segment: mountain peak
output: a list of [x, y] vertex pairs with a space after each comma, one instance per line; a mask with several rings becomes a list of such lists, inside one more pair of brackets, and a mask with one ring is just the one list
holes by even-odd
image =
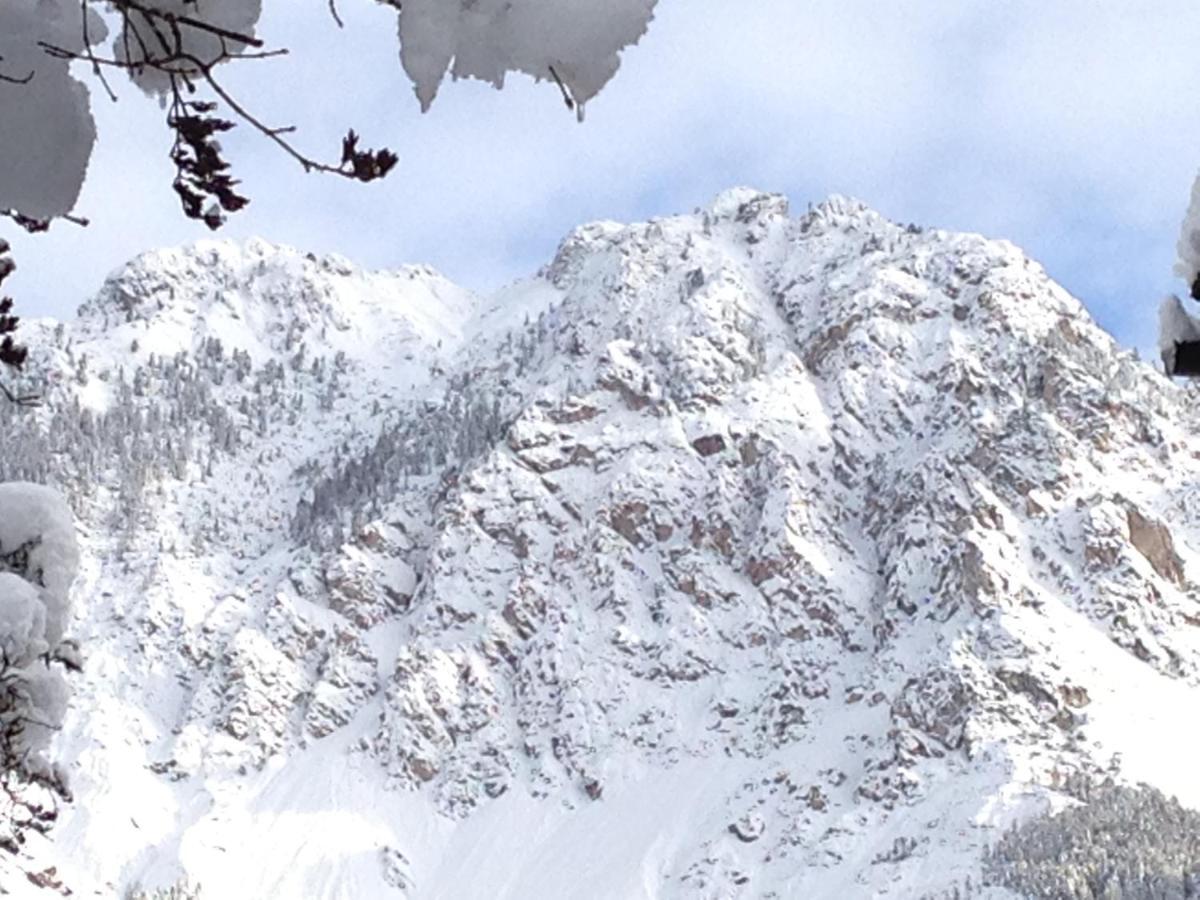
[[95, 298], [79, 308], [79, 332], [129, 345], [135, 340], [144, 352], [165, 355], [198, 348], [214, 338], [227, 348], [245, 350], [258, 360], [290, 350], [300, 340], [312, 341], [334, 352], [414, 340], [429, 344], [457, 336], [477, 303], [469, 292], [459, 289], [428, 267], [413, 267], [393, 272], [367, 272], [335, 253], [321, 257], [255, 238], [242, 243], [208, 240], [182, 247], [144, 253], [111, 275]]
[[735, 187], [724, 191], [717, 195], [707, 208], [708, 212], [717, 219], [733, 219], [746, 216], [749, 209], [769, 209], [771, 213], [780, 216], [787, 216], [789, 207], [788, 201], [783, 195], [765, 192], [749, 187]]
[[[1198, 804], [1186, 717], [1200, 683], [1200, 514], [1188, 499], [1200, 477], [1195, 413], [1161, 376], [1115, 345], [1068, 294], [1007, 242], [893, 224], [861, 203], [834, 196], [793, 219], [780, 196], [737, 188], [696, 213], [632, 224], [598, 223], [573, 230], [543, 272], [480, 303], [424, 270], [374, 274], [258, 245], [151, 254], [65, 329], [89, 365], [51, 380], [45, 418], [10, 418], [6, 432], [23, 457], [50, 466], [84, 518], [86, 549], [75, 630], [90, 656], [61, 745], [75, 765], [77, 804], [63, 813], [60, 871], [75, 889], [188, 878], [216, 896], [450, 895], [565, 896], [591, 871], [598, 897], [948, 895], [982, 879], [985, 849], [1014, 821], [1075, 802], [1096, 784], [1146, 782]], [[196, 349], [194, 335], [229, 333], [255, 348], [249, 363]], [[104, 415], [84, 415], [74, 401], [97, 382], [116, 386]], [[169, 346], [182, 362], [128, 352], [133, 334]], [[284, 341], [296, 320], [312, 352], [301, 366]]]

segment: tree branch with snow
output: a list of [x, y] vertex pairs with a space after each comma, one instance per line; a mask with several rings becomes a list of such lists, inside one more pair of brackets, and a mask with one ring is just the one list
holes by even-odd
[[45, 830], [55, 820], [57, 801], [70, 798], [65, 774], [46, 756], [51, 737], [61, 726], [66, 710], [68, 692], [63, 670], [79, 669], [81, 662], [76, 644], [64, 636], [70, 615], [69, 591], [79, 565], [73, 518], [63, 497], [48, 487], [25, 483], [0, 483], [0, 815], [0, 846], [16, 851], [28, 829]]
[[[115, 98], [104, 71], [119, 69], [148, 95], [169, 102], [168, 125], [179, 138], [181, 128], [207, 130], [203, 181], [233, 180], [212, 136], [238, 122], [251, 126], [310, 172], [322, 172], [365, 182], [386, 176], [398, 160], [392, 150], [359, 151], [353, 130], [347, 132], [340, 161], [323, 163], [299, 150], [291, 140], [292, 127], [271, 125], [223, 84], [217, 73], [221, 66], [282, 56], [287, 49], [271, 49], [257, 33], [262, 11], [262, 0], [78, 0], [8, 0], [0, 9], [0, 155], [0, 208], [40, 223], [68, 215], [77, 201], [96, 137], [88, 85], [71, 73], [72, 62], [85, 61], [97, 85]], [[621, 50], [639, 41], [652, 18], [656, 0], [404, 0], [378, 0], [397, 9], [401, 64], [411, 78], [422, 109], [428, 111], [446, 76], [481, 79], [501, 88], [509, 71], [552, 82], [582, 119], [584, 107], [618, 71]], [[213, 227], [247, 201], [224, 190], [200, 191], [186, 174], [174, 183], [185, 214]], [[196, 141], [176, 141], [171, 157]], [[336, 4], [330, 3], [333, 21], [342, 23]]]

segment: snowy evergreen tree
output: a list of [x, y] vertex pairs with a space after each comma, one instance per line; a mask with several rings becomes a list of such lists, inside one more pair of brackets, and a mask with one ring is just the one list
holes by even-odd
[[29, 483], [13, 482], [0, 485], [0, 788], [0, 846], [16, 851], [28, 829], [45, 830], [54, 821], [56, 801], [69, 797], [66, 774], [45, 756], [51, 736], [61, 723], [66, 710], [67, 688], [63, 671], [81, 666], [78, 647], [64, 635], [69, 618], [69, 589], [78, 564], [73, 519], [63, 498], [51, 489]]
[[1053, 816], [1034, 819], [1014, 827], [987, 853], [986, 868], [992, 882], [1037, 900], [1102, 900], [1109, 897], [1124, 900], [1183, 900], [1200, 896], [1200, 813], [1187, 809], [1150, 786], [1131, 787], [1104, 785], [1083, 790], [1084, 801]]

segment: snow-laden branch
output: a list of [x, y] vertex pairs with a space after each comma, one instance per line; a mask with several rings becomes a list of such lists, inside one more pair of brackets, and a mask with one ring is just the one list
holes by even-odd
[[1183, 221], [1177, 246], [1177, 261], [1175, 267], [1175, 273], [1184, 279], [1193, 291], [1193, 297], [1198, 300], [1195, 288], [1197, 277], [1200, 273], [1200, 175], [1193, 184], [1189, 205]]
[[[52, 735], [60, 728], [66, 712], [68, 691], [63, 669], [78, 669], [81, 662], [76, 645], [63, 637], [70, 617], [69, 591], [80, 562], [73, 519], [64, 499], [52, 489], [29, 483], [0, 483], [0, 799], [0, 813], [8, 820], [0, 823], [0, 845], [12, 850], [24, 829], [48, 826], [56, 812], [43, 804], [69, 795], [64, 774], [45, 757]], [[40, 798], [33, 787], [43, 787], [49, 794]]]
[[5, 0], [0, 8], [0, 69], [7, 77], [0, 85], [0, 210], [14, 210], [33, 218], [46, 219], [68, 214], [75, 204], [84, 179], [96, 135], [86, 86], [71, 74], [69, 60], [49, 58], [38, 45], [45, 40], [77, 52], [84, 51], [85, 34], [94, 41], [104, 40], [107, 31], [99, 15], [74, 0]]
[[[0, 210], [39, 222], [68, 215], [77, 201], [96, 137], [88, 88], [108, 89], [106, 70], [119, 69], [149, 95], [170, 101], [177, 122], [181, 100], [217, 103], [226, 115], [256, 129], [309, 171], [329, 172], [361, 180], [378, 177], [392, 165], [345, 152], [341, 162], [322, 163], [301, 152], [289, 139], [290, 127], [267, 125], [249, 100], [232, 95], [217, 78], [217, 67], [287, 51], [270, 49], [258, 32], [263, 0], [36, 0], [4, 0], [0, 5]], [[649, 25], [656, 0], [382, 0], [397, 10], [402, 65], [411, 78], [423, 109], [428, 109], [448, 72], [453, 78], [478, 78], [501, 87], [510, 71], [553, 82], [578, 114], [617, 72], [620, 51], [638, 41]], [[72, 74], [71, 64], [79, 59], [89, 64], [93, 76], [86, 85]], [[341, 23], [337, 5], [330, 1], [331, 27]]]
[[454, 78], [476, 78], [502, 88], [508, 72], [523, 72], [536, 78], [556, 81], [582, 115], [586, 103], [598, 94], [617, 72], [620, 51], [641, 39], [652, 18], [656, 0], [401, 0], [382, 0], [398, 8], [402, 65], [412, 80], [423, 109], [429, 109], [447, 72]]
[[1162, 301], [1159, 312], [1159, 349], [1166, 373], [1171, 375], [1176, 369], [1177, 345], [1200, 341], [1200, 322], [1187, 313], [1178, 297], [1171, 294]]

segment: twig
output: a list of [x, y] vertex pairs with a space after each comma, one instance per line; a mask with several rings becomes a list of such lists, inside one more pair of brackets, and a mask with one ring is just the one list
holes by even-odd
[[27, 215], [15, 209], [0, 209], [0, 217], [9, 218], [28, 232], [42, 232], [48, 230], [53, 221], [62, 220], [81, 227], [88, 227], [91, 221], [87, 218], [64, 213], [51, 218], [40, 218]]
[[[321, 162], [305, 155], [282, 136], [296, 132], [296, 126], [268, 126], [230, 93], [213, 74], [213, 68], [225, 59], [207, 63], [189, 53], [178, 50], [167, 59], [144, 61], [138, 63], [86, 55], [46, 42], [39, 42], [39, 47], [54, 57], [91, 61], [97, 64], [128, 70], [145, 66], [173, 77], [184, 78], [196, 76], [204, 80], [217, 96], [229, 106], [237, 116], [275, 144], [298, 163], [307, 172], [318, 172], [342, 176], [352, 180], [362, 180], [354, 170], [346, 168], [345, 163], [335, 165]], [[283, 48], [256, 54], [239, 54], [237, 58], [265, 59], [286, 54], [287, 50]]]
[[571, 93], [552, 65], [548, 67], [551, 75], [561, 91], [563, 99], [568, 109], [574, 111], [577, 105]]
[[178, 30], [178, 26], [184, 26], [250, 47], [261, 48], [266, 45], [261, 39], [217, 26], [207, 22], [147, 7], [134, 0], [110, 0], [112, 6], [116, 8], [123, 16], [127, 16], [127, 10], [138, 11], [150, 24], [156, 20], [164, 22], [172, 26], [173, 30]]
[[10, 76], [0, 73], [0, 82], [19, 85], [25, 85], [30, 83], [35, 75], [32, 69], [28, 74], [23, 77], [19, 77]]
[[36, 394], [16, 395], [2, 382], [0, 382], [0, 391], [8, 401], [17, 406], [27, 408], [38, 407], [42, 405], [42, 400], [41, 396]]
[[96, 61], [91, 50], [92, 44], [89, 21], [89, 11], [87, 0], [80, 0], [83, 38], [83, 45], [87, 56], [91, 59], [93, 73], [100, 82], [112, 102], [116, 102], [118, 98], [103, 73], [102, 69]]
[[339, 14], [336, 4], [336, 0], [329, 0], [328, 5], [330, 13], [339, 28], [344, 28], [345, 26], [343, 21]]

